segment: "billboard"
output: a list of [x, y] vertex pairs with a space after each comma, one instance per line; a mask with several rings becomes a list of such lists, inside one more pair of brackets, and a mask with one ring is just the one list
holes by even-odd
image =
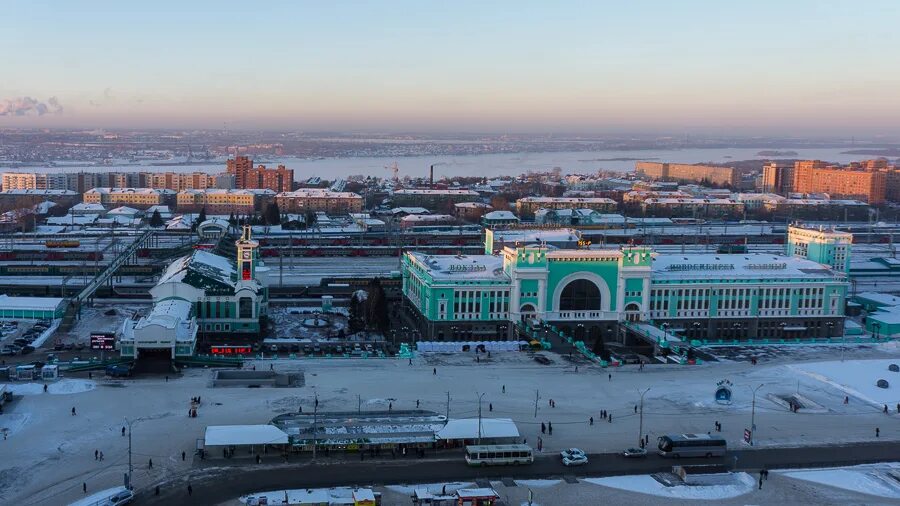
[[92, 350], [111, 351], [115, 350], [115, 333], [92, 333], [90, 336], [90, 347]]

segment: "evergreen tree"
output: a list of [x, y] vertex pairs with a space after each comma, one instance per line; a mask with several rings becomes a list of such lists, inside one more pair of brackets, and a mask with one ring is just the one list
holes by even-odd
[[229, 216], [228, 221], [230, 226], [233, 227], [237, 225], [237, 219], [232, 211]]
[[348, 328], [350, 333], [354, 333], [364, 329], [366, 325], [365, 319], [366, 313], [365, 309], [367, 297], [367, 292], [363, 290], [359, 290], [351, 296], [349, 307]]
[[149, 225], [154, 228], [163, 226], [164, 223], [158, 209], [154, 211], [149, 221]]
[[266, 208], [265, 219], [267, 225], [281, 225], [280, 211], [277, 203], [273, 203]]
[[367, 315], [366, 322], [369, 326], [382, 333], [388, 332], [389, 326], [389, 321], [386, 295], [381, 283], [380, 279], [377, 277], [372, 280], [367, 288], [368, 295], [366, 303], [366, 311]]
[[206, 221], [206, 213], [205, 208], [206, 207], [202, 208], [196, 219], [192, 224], [192, 231], [196, 230], [200, 223]]

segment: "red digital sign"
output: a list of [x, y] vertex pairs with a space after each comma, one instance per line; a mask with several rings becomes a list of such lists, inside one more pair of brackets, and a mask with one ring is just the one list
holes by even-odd
[[90, 336], [90, 349], [95, 350], [110, 351], [115, 350], [115, 334], [111, 333], [92, 333]]
[[218, 355], [247, 355], [252, 354], [252, 347], [248, 346], [212, 346], [210, 350], [211, 354]]

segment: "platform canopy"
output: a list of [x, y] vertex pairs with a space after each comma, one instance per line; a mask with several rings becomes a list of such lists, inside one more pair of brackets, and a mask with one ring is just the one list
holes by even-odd
[[[479, 421], [476, 417], [472, 419], [462, 419], [450, 420], [442, 429], [437, 432], [438, 439], [445, 440], [452, 440], [475, 439], [479, 437]], [[483, 418], [481, 421], [481, 437], [485, 439], [510, 438], [518, 438], [520, 434], [514, 422], [510, 419]]]
[[206, 447], [215, 446], [236, 446], [284, 444], [288, 444], [288, 435], [273, 425], [241, 425], [207, 426], [204, 439]]

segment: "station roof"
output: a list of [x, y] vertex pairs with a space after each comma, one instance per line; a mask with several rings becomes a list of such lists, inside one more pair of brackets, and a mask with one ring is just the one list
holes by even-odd
[[223, 426], [207, 426], [204, 438], [205, 446], [226, 446], [233, 445], [237, 446], [275, 444], [288, 444], [288, 435], [273, 425], [225, 425]]
[[418, 252], [410, 252], [409, 255], [416, 260], [419, 265], [430, 274], [435, 281], [449, 281], [475, 279], [488, 281], [495, 280], [504, 280], [508, 278], [503, 271], [503, 260], [500, 256], [488, 255], [429, 255]]
[[[445, 440], [478, 439], [479, 435], [479, 419], [473, 418], [471, 419], [463, 419], [449, 420], [445, 427], [438, 431], [436, 435], [438, 439]], [[511, 419], [489, 418], [481, 418], [481, 438], [485, 439], [504, 438], [516, 438], [520, 436], [519, 432], [515, 424]]]
[[63, 303], [64, 299], [60, 298], [42, 297], [11, 297], [5, 294], [0, 294], [0, 309], [5, 310], [23, 310], [46, 311], [54, 311]]
[[230, 287], [235, 287], [234, 277], [236, 273], [236, 268], [229, 259], [201, 250], [196, 250], [190, 255], [184, 256], [172, 262], [160, 278], [157, 285], [169, 282], [183, 282], [201, 289], [209, 288], [209, 282]]
[[710, 278], [732, 279], [737, 278], [763, 279], [768, 278], [818, 278], [834, 276], [834, 272], [826, 266], [813, 261], [799, 258], [759, 253], [749, 254], [660, 254], [654, 258], [652, 266], [652, 279], [657, 280]]

